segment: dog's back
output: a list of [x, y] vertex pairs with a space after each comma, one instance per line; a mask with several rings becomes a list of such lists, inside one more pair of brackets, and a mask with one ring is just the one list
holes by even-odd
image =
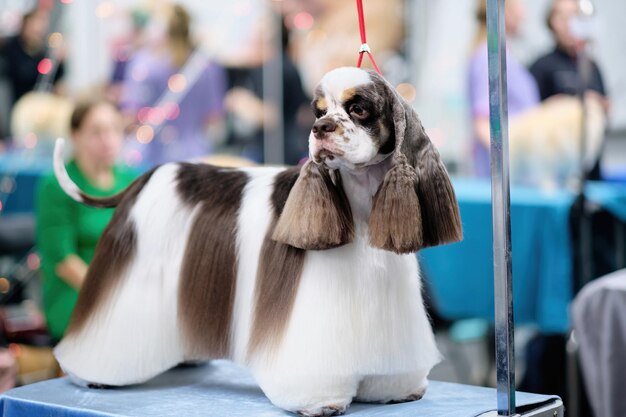
[[[83, 203], [102, 206], [118, 205], [114, 216], [102, 236], [78, 299], [66, 336], [54, 351], [65, 371], [85, 380], [110, 385], [123, 385], [143, 381], [183, 361], [195, 359], [245, 357], [248, 353], [241, 342], [237, 353], [233, 339], [249, 339], [249, 328], [233, 328], [235, 303], [250, 310], [256, 272], [247, 270], [244, 275], [251, 278], [237, 291], [238, 269], [255, 269], [268, 227], [276, 213], [272, 208], [272, 194], [286, 194], [295, 180], [279, 175], [283, 168], [228, 169], [205, 164], [178, 163], [164, 165], [142, 176], [125, 191], [105, 202], [80, 194]], [[255, 231], [244, 240], [237, 231], [241, 228]], [[298, 169], [289, 171], [291, 178], [298, 173]]]

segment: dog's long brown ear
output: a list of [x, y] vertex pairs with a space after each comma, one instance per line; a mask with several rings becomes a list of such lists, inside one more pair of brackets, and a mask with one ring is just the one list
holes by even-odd
[[447, 172], [436, 149], [426, 134], [422, 125], [412, 107], [402, 99], [382, 77], [378, 80], [384, 83], [392, 107], [396, 145], [393, 157], [393, 164], [374, 197], [372, 210], [369, 221], [370, 242], [373, 246], [399, 253], [412, 253], [422, 248], [462, 240], [462, 227], [456, 197]]
[[312, 250], [328, 249], [340, 246], [352, 241], [354, 234], [354, 226], [351, 208], [342, 186], [340, 173], [337, 171], [329, 172], [327, 168], [319, 165], [310, 160], [301, 169], [300, 174], [289, 195], [273, 232], [272, 239], [301, 249]]

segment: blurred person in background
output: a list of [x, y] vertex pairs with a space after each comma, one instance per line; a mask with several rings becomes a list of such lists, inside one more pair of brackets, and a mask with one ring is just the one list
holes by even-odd
[[[49, 331], [54, 340], [60, 340], [66, 329], [80, 288], [85, 278], [88, 266], [92, 259], [99, 238], [112, 216], [114, 209], [99, 209], [85, 206], [74, 201], [63, 192], [53, 174], [41, 180], [36, 194], [36, 244], [41, 257], [41, 265], [43, 273], [43, 303]], [[103, 99], [94, 99], [78, 103], [71, 116], [70, 126], [73, 151], [72, 159], [67, 166], [68, 173], [74, 182], [88, 194], [96, 196], [111, 196], [126, 188], [135, 179], [135, 173], [115, 164], [122, 146], [123, 126], [121, 115], [113, 104]]]
[[136, 8], [131, 10], [128, 16], [128, 22], [131, 26], [128, 34], [114, 43], [113, 48], [113, 68], [106, 94], [108, 98], [116, 104], [120, 102], [123, 89], [123, 83], [126, 76], [129, 60], [134, 54], [144, 46], [145, 29], [150, 19], [148, 12], [140, 8]]
[[[477, 176], [485, 177], [490, 174], [489, 148], [490, 144], [489, 109], [488, 57], [487, 48], [486, 0], [480, 0], [478, 6], [476, 17], [479, 25], [475, 43], [475, 49], [470, 61], [468, 79], [468, 89], [474, 137], [473, 149], [474, 171]], [[530, 73], [507, 49], [508, 112], [512, 119], [538, 105], [540, 100], [539, 93], [535, 80]], [[506, 37], [514, 37], [519, 35], [525, 15], [525, 11], [522, 0], [507, 0], [505, 6]]]
[[[258, 25], [256, 34], [252, 38], [248, 49], [237, 64], [233, 63], [228, 67], [229, 90], [225, 102], [228, 113], [228, 144], [240, 150], [242, 156], [256, 162], [264, 162], [264, 123], [274, 123], [279, 112], [263, 99], [263, 77], [264, 67], [270, 59], [275, 59], [276, 52], [269, 43], [271, 37], [264, 36], [268, 23], [264, 21]], [[308, 132], [310, 125], [314, 120], [309, 107], [310, 98], [304, 92], [299, 71], [292, 59], [289, 52], [290, 31], [283, 17], [281, 34], [282, 58], [282, 80], [284, 159], [287, 164], [294, 165], [308, 155]], [[310, 120], [305, 116], [310, 115]]]
[[[572, 32], [572, 25], [574, 20], [580, 13], [578, 0], [555, 0], [551, 5], [547, 19], [547, 25], [553, 36], [556, 44], [554, 50], [540, 57], [530, 68], [531, 72], [538, 84], [541, 100], [560, 94], [577, 95], [580, 87], [580, 81], [577, 58], [579, 53], [585, 47], [585, 41], [576, 37]], [[591, 75], [588, 81], [587, 89], [596, 93], [600, 96], [604, 103], [605, 110], [608, 110], [608, 100], [604, 82], [597, 64], [591, 60]]]
[[51, 56], [47, 44], [47, 38], [50, 16], [49, 12], [41, 8], [36, 8], [23, 16], [20, 30], [18, 34], [7, 41], [1, 52], [6, 66], [6, 74], [10, 82], [12, 93], [11, 102], [15, 103], [25, 94], [33, 90], [44, 73], [53, 72], [52, 82], [59, 91], [60, 87], [59, 81], [64, 75], [64, 64], [56, 57]]
[[[200, 58], [203, 67], [199, 71], [197, 78], [190, 76], [193, 72], [187, 65], [195, 54], [202, 54], [195, 45], [191, 33], [191, 18], [186, 9], [179, 5], [170, 6], [164, 30], [164, 38], [160, 45], [143, 47], [130, 59], [124, 78], [121, 105], [123, 110], [141, 124], [137, 131], [137, 140], [146, 146], [143, 150], [144, 158], [143, 162], [150, 165], [205, 156], [213, 152], [214, 144], [223, 134], [223, 120], [224, 114], [223, 101], [226, 88], [226, 75], [223, 69], [201, 55], [195, 58]], [[162, 103], [160, 108], [155, 108], [166, 93], [178, 93], [177, 101]]]
[[[579, 92], [581, 85], [581, 80], [579, 75], [578, 60], [579, 53], [584, 50], [586, 41], [575, 36], [572, 29], [574, 20], [580, 13], [579, 0], [554, 0], [550, 7], [546, 22], [555, 40], [555, 49], [537, 59], [529, 69], [537, 82], [542, 101], [558, 95], [576, 96]], [[596, 63], [591, 58], [589, 78], [586, 82], [586, 98], [598, 102], [602, 107], [605, 113], [609, 112], [610, 105], [602, 75]], [[600, 163], [599, 159], [589, 174], [589, 179], [600, 179]]]

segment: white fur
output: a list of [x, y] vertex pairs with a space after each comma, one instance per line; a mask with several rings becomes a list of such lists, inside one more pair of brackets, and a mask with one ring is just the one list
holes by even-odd
[[346, 89], [357, 87], [370, 83], [371, 81], [369, 74], [364, 70], [354, 67], [340, 67], [329, 72], [321, 79], [320, 83], [325, 93], [330, 94], [335, 97], [339, 97]]
[[238, 249], [238, 259], [237, 282], [232, 326], [233, 344], [233, 360], [242, 365], [246, 364], [247, 347], [252, 323], [252, 311], [254, 304], [254, 291], [260, 252], [272, 215], [270, 196], [275, 176], [284, 168], [248, 168], [242, 170], [249, 175], [250, 179], [244, 190], [243, 196], [238, 217], [237, 245]]
[[62, 138], [57, 138], [54, 150], [53, 163], [55, 175], [63, 191], [74, 200], [78, 202], [83, 202], [83, 198], [81, 197], [79, 189], [69, 176], [65, 167], [64, 160], [64, 144], [65, 140]]
[[117, 288], [82, 331], [64, 338], [54, 351], [65, 372], [90, 382], [111, 385], [124, 385], [142, 382], [185, 360], [181, 336], [177, 325], [178, 288], [181, 263], [194, 216], [174, 192], [177, 164], [168, 164], [157, 170], [139, 195], [130, 215], [129, 227], [134, 227], [137, 234], [137, 253], [119, 281]]

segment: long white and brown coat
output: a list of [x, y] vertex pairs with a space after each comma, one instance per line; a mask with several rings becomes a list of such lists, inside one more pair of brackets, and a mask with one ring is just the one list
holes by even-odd
[[[61, 144], [56, 144], [55, 171], [65, 191], [78, 201], [97, 206], [118, 208], [98, 245], [66, 335], [54, 351], [63, 369], [76, 380], [109, 385], [138, 384], [184, 361], [227, 358], [250, 368], [267, 396], [278, 406], [307, 415], [328, 415], [344, 411], [354, 397], [371, 401], [399, 401], [419, 398], [426, 387], [425, 377], [440, 358], [423, 305], [415, 250], [460, 238], [458, 211], [446, 171], [412, 110], [377, 75], [348, 67], [329, 73], [318, 89], [314, 103], [319, 120], [335, 117], [342, 134], [331, 147], [326, 132], [311, 134], [311, 161], [300, 168], [221, 168], [198, 163], [170, 163], [146, 173], [120, 195], [105, 199], [93, 199], [79, 191], [64, 172]], [[354, 145], [364, 131], [370, 133], [372, 157], [362, 162], [365, 148]], [[376, 121], [350, 117], [363, 107]], [[404, 198], [413, 198], [417, 212], [407, 213]], [[408, 177], [410, 196], [404, 195], [404, 177]], [[419, 231], [402, 231], [418, 223]], [[359, 109], [347, 101], [361, 100]], [[410, 176], [397, 173], [410, 168]]]

